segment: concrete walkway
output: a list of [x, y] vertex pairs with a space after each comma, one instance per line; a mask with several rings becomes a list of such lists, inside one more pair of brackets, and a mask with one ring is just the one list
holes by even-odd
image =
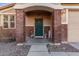
[[46, 45], [32, 45], [29, 52], [27, 56], [79, 56], [79, 52], [51, 52], [49, 53], [47, 48]]
[[48, 49], [47, 48], [47, 44], [49, 44], [49, 41], [46, 39], [31, 39], [27, 41], [26, 45], [31, 45], [31, 47], [27, 56], [49, 56]]
[[28, 56], [49, 56], [48, 50], [46, 46], [47, 45], [32, 45], [28, 54]]
[[[49, 53], [46, 45], [49, 43], [47, 40], [43, 40], [43, 41], [40, 39], [37, 40], [35, 39], [33, 40], [28, 41], [26, 45], [31, 45], [31, 47], [27, 56], [79, 56], [79, 52], [51, 52]], [[79, 43], [69, 43], [69, 44], [78, 49], [79, 49]], [[42, 42], [41, 43], [41, 41], [42, 41]]]
[[48, 41], [48, 39], [34, 39], [30, 38], [26, 41], [26, 45], [41, 45], [39, 44], [45, 45], [51, 42]]
[[[27, 56], [79, 56], [79, 52], [51, 52], [49, 53], [47, 48], [45, 44], [44, 45], [42, 44], [38, 45], [32, 45], [29, 52]], [[76, 48], [79, 49], [79, 44], [75, 43], [77, 44], [69, 44]]]
[[79, 42], [75, 42], [77, 43], [71, 43], [69, 44], [76, 48], [79, 49]]

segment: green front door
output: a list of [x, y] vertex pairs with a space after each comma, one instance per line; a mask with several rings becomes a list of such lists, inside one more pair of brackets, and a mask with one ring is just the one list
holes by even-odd
[[35, 21], [35, 36], [43, 36], [43, 19], [41, 18], [36, 18]]

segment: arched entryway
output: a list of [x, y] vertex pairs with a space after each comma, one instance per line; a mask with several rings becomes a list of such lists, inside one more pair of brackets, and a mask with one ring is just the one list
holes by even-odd
[[[51, 20], [51, 14], [52, 14], [51, 12], [48, 11], [45, 11], [45, 10], [31, 10], [31, 11], [27, 11], [25, 12], [26, 15], [25, 15], [25, 36], [26, 36], [26, 40], [28, 40], [28, 38], [30, 38], [29, 40], [32, 39], [33, 40], [37, 39], [36, 42], [38, 42], [38, 39], [39, 41], [42, 42], [44, 41], [44, 39], [48, 39], [49, 38], [49, 33], [48, 32], [49, 32], [49, 30], [51, 31], [52, 29], [51, 29], [51, 24], [53, 23], [51, 22], [52, 20]], [[51, 35], [50, 35], [50, 38], [51, 38]], [[52, 34], [52, 33], [51, 33]], [[41, 39], [42, 39], [42, 40]], [[40, 41], [41, 40], [41, 41]]]
[[[16, 9], [16, 40], [17, 42], [23, 42], [25, 40], [25, 35], [28, 31], [26, 31], [26, 33], [25, 33], [25, 17], [28, 14], [28, 15], [32, 13], [33, 14], [33, 13], [37, 13], [38, 14], [39, 12], [45, 12], [45, 13], [42, 13], [45, 14], [46, 13], [47, 16], [47, 13], [50, 14], [51, 17], [51, 23], [50, 24], [51, 24], [50, 29], [51, 29], [51, 40], [52, 42], [60, 43], [61, 42], [61, 10], [60, 9], [55, 9], [47, 6], [47, 5], [44, 6], [44, 5], [40, 5], [38, 6], [38, 5], [35, 5], [35, 6], [29, 6], [26, 8], [26, 7], [22, 9]], [[44, 33], [41, 33], [37, 31], [37, 32], [35, 32], [35, 35], [38, 35], [37, 32], [40, 33], [41, 37]], [[43, 27], [41, 27], [42, 29], [40, 29], [41, 32], [43, 32]], [[41, 16], [38, 15], [37, 17], [39, 17], [40, 18]], [[40, 21], [41, 24], [43, 24], [42, 21]], [[40, 26], [43, 26], [43, 25], [40, 25]], [[48, 12], [46, 13], [46, 12]], [[39, 22], [37, 21], [37, 22]], [[40, 19], [41, 20], [41, 19]], [[27, 22], [27, 21], [26, 22]], [[34, 23], [35, 24], [35, 23]], [[27, 26], [27, 25], [26, 25]], [[37, 26], [38, 27], [38, 26]], [[36, 28], [35, 28], [36, 29]], [[38, 29], [38, 28], [37, 29]], [[35, 30], [36, 31], [36, 30]], [[48, 31], [47, 32], [48, 32]]]

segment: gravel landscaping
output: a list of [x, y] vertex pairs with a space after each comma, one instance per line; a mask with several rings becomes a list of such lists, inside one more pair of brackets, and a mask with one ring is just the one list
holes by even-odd
[[1, 43], [0, 41], [0, 56], [27, 56], [28, 53], [30, 48], [30, 45], [27, 45], [17, 46], [15, 42], [7, 43]]
[[47, 45], [48, 51], [49, 52], [79, 52], [79, 50], [75, 48], [68, 44], [55, 45], [48, 45], [50, 44]]

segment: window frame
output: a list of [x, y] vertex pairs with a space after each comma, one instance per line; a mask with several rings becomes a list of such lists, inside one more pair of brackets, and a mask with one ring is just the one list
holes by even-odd
[[[3, 29], [17, 29], [16, 28], [16, 18], [15, 14], [4, 14], [3, 17], [3, 27], [2, 25]], [[8, 21], [4, 21], [4, 15], [8, 15]], [[4, 22], [8, 22], [8, 28], [5, 28], [4, 26]], [[14, 21], [10, 21], [10, 16], [13, 15], [14, 17]], [[11, 27], [10, 23], [13, 22], [14, 23], [14, 27], [12, 28]]]

